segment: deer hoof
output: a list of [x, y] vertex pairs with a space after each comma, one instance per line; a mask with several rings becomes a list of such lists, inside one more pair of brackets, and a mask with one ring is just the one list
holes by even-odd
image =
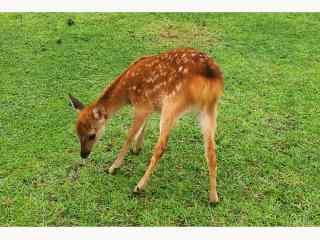
[[119, 168], [116, 168], [112, 166], [108, 169], [108, 173], [112, 175], [115, 175], [117, 172]]
[[214, 208], [220, 203], [218, 202], [210, 202], [209, 200], [209, 207]]
[[211, 196], [209, 196], [209, 205], [212, 206], [216, 206], [218, 204], [219, 200], [218, 196], [219, 195], [215, 194]]
[[134, 189], [133, 192], [135, 194], [139, 194], [143, 192], [143, 189], [137, 185]]
[[142, 149], [143, 148], [132, 148], [131, 151], [131, 153], [135, 155], [139, 155]]

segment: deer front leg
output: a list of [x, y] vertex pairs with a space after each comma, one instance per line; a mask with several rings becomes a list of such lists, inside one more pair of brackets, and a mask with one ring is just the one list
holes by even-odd
[[139, 153], [141, 150], [143, 146], [144, 140], [144, 133], [146, 125], [146, 120], [140, 128], [136, 135], [135, 135], [132, 146], [132, 152], [135, 154], [139, 154]]
[[142, 177], [137, 185], [134, 190], [135, 194], [136, 193], [143, 191], [150, 177], [154, 170], [164, 151], [166, 147], [168, 140], [168, 133], [166, 133], [161, 135], [156, 146], [152, 157], [149, 162], [149, 164], [146, 171], [145, 172], [144, 176]]
[[216, 188], [217, 163], [216, 156], [216, 147], [214, 138], [216, 126], [217, 107], [217, 103], [216, 103], [213, 109], [208, 111], [205, 111], [201, 113], [201, 126], [204, 140], [205, 144], [205, 156], [207, 161], [209, 173], [209, 203], [214, 204], [212, 203], [217, 203], [219, 200]]
[[165, 150], [167, 145], [170, 130], [173, 126], [176, 120], [184, 108], [184, 105], [180, 103], [181, 104], [177, 103], [176, 104], [172, 103], [164, 107], [161, 114], [160, 125], [160, 135], [157, 143], [155, 146], [154, 151], [144, 175], [140, 180], [137, 185], [134, 189], [134, 193], [138, 193], [144, 190], [145, 187], [157, 164]]
[[108, 172], [111, 174], [115, 174], [117, 169], [119, 169], [124, 163], [124, 159], [128, 151], [130, 145], [134, 137], [142, 126], [145, 120], [149, 114], [149, 111], [136, 110], [133, 122], [128, 132], [128, 136], [123, 146], [118, 154], [117, 158], [109, 169]]

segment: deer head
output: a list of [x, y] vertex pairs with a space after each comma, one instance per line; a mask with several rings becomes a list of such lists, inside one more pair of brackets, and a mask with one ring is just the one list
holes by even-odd
[[102, 136], [106, 120], [106, 115], [101, 107], [94, 105], [87, 107], [80, 101], [71, 95], [69, 94], [70, 103], [78, 113], [76, 125], [76, 130], [80, 143], [81, 148], [80, 155], [83, 158], [87, 158], [90, 154], [94, 145]]

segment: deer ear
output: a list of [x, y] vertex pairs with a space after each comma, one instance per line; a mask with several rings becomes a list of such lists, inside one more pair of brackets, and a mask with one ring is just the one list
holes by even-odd
[[70, 94], [69, 93], [70, 104], [79, 112], [85, 108], [84, 104]]

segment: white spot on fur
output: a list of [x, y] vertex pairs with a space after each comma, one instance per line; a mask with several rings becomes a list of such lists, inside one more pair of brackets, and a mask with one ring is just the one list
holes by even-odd
[[150, 77], [146, 79], [147, 84], [148, 83], [152, 83], [153, 81], [153, 79], [154, 78]]
[[156, 90], [157, 90], [161, 87], [159, 83], [158, 85], [155, 85], [153, 89]]
[[176, 91], [179, 91], [181, 88], [182, 84], [180, 83], [176, 85]]

